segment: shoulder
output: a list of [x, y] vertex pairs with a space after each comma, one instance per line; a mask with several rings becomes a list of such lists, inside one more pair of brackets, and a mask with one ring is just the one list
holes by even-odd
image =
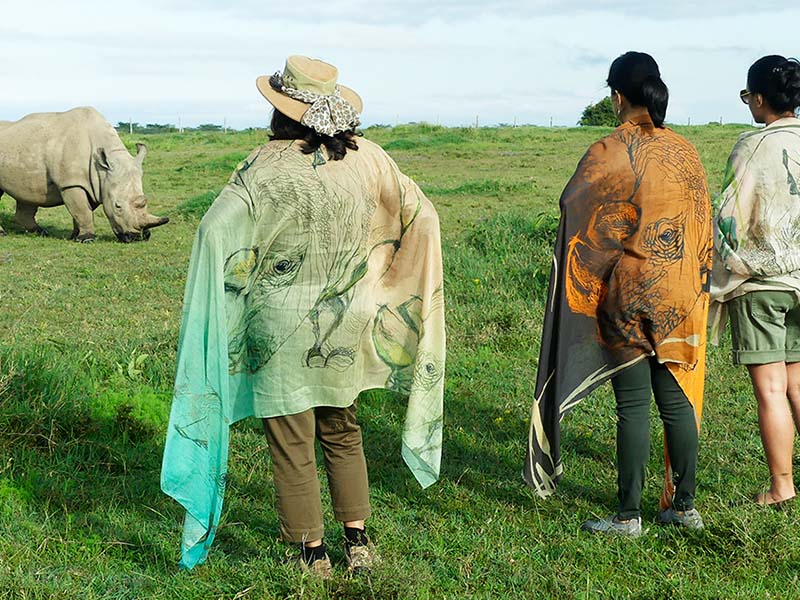
[[584, 166], [598, 164], [610, 164], [623, 157], [627, 157], [627, 150], [628, 144], [625, 137], [631, 135], [630, 131], [621, 127], [616, 129], [608, 135], [593, 143], [587, 150], [581, 160], [581, 165]]
[[665, 127], [661, 129], [664, 136], [673, 143], [689, 148], [694, 149], [695, 147], [693, 143], [689, 141], [686, 137], [678, 133], [669, 127]]
[[52, 113], [53, 118], [66, 122], [84, 124], [96, 126], [110, 125], [103, 115], [94, 108], [87, 106], [75, 108], [61, 113]]
[[615, 132], [591, 144], [585, 153], [584, 158], [589, 158], [598, 159], [615, 153], [624, 150], [623, 145], [620, 140], [615, 131]]
[[378, 144], [363, 137], [359, 137], [355, 140], [358, 147], [358, 151], [348, 150], [347, 154], [344, 159], [345, 162], [350, 161], [354, 164], [358, 164], [362, 168], [382, 173], [390, 172], [398, 169], [396, 163], [386, 151]]
[[383, 159], [389, 159], [388, 155], [382, 147], [376, 143], [369, 140], [364, 137], [359, 137], [355, 139], [359, 149], [353, 153], [364, 156], [374, 156]]
[[766, 130], [762, 129], [761, 130], [747, 131], [740, 133], [734, 146], [734, 151], [757, 146], [763, 139], [765, 131]]
[[104, 119], [104, 117], [100, 114], [98, 110], [93, 107], [89, 106], [83, 106], [81, 107], [77, 107], [64, 112], [63, 114], [69, 114], [78, 116], [82, 116], [85, 118], [97, 118]]
[[[270, 166], [276, 168], [280, 168], [298, 160], [310, 156], [302, 154], [298, 140], [272, 140], [253, 149], [244, 160], [240, 162], [235, 171], [246, 171], [253, 167], [261, 167]], [[311, 159], [306, 158], [307, 161]]]
[[[692, 142], [682, 135], [667, 127], [662, 130], [661, 138], [665, 143], [666, 151], [676, 154], [678, 159], [678, 163], [684, 165], [683, 169], [688, 165], [694, 164], [695, 168], [703, 172], [705, 177], [705, 171], [697, 149]], [[659, 151], [663, 153], [664, 149]]]
[[740, 135], [731, 153], [731, 159], [742, 157], [757, 161], [774, 160], [776, 151], [779, 155], [786, 151], [793, 153], [800, 153], [800, 127], [781, 127], [771, 128], [767, 127], [756, 131], [745, 132]]

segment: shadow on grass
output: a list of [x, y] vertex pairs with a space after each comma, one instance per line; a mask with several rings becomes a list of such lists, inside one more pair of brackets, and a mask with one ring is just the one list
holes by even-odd
[[160, 491], [159, 478], [162, 434], [153, 427], [133, 417], [131, 405], [122, 404], [101, 415], [91, 408], [94, 385], [88, 372], [51, 347], [39, 347], [11, 356], [9, 352], [0, 351], [0, 372], [5, 373], [5, 385], [0, 387], [0, 450], [10, 458], [2, 475], [3, 485], [24, 501], [25, 518], [31, 518], [30, 512], [40, 515], [45, 537], [73, 530], [116, 548], [127, 558], [142, 565], [174, 563], [178, 557], [151, 543], [147, 532], [164, 526], [164, 513], [175, 509]]
[[[15, 221], [13, 213], [7, 212], [0, 212], [0, 226], [5, 230], [6, 235], [17, 236], [25, 236], [36, 237], [41, 234], [30, 233], [21, 228]], [[47, 223], [47, 213], [45, 213], [45, 223], [43, 223], [37, 218], [38, 223], [47, 231], [47, 237], [58, 239], [70, 240], [73, 232], [72, 228], [67, 228], [49, 223]], [[96, 232], [96, 241], [109, 242], [117, 242], [116, 237], [110, 232], [101, 230]], [[0, 199], [0, 207], [8, 199], [4, 194]], [[101, 212], [95, 216], [105, 218]], [[36, 216], [41, 218], [41, 213]]]
[[446, 408], [442, 463], [440, 481], [428, 492], [423, 492], [410, 473], [401, 458], [402, 417], [405, 407], [405, 399], [383, 391], [371, 391], [364, 396], [359, 407], [360, 420], [364, 434], [365, 453], [370, 464], [370, 485], [398, 496], [413, 505], [422, 502], [429, 504], [435, 511], [437, 502], [443, 501], [442, 512], [452, 511], [447, 499], [441, 499], [435, 491], [437, 486], [452, 486], [461, 487], [487, 500], [526, 505], [530, 503], [531, 496], [520, 475], [524, 456], [524, 441], [527, 435], [522, 423], [496, 427], [497, 409], [485, 403], [473, 402], [471, 398], [446, 394], [445, 403]]
[[[511, 417], [496, 423], [500, 412], [492, 403], [475, 397], [466, 389], [445, 396], [446, 411], [441, 475], [438, 483], [424, 492], [413, 478], [400, 457], [402, 424], [405, 400], [386, 391], [371, 391], [361, 396], [359, 407], [360, 421], [364, 435], [364, 445], [369, 467], [371, 487], [399, 497], [410, 506], [421, 506], [444, 515], [451, 514], [454, 509], [452, 496], [462, 489], [476, 501], [472, 504], [466, 504], [460, 509], [465, 512], [486, 510], [488, 504], [503, 504], [523, 508], [537, 506], [546, 512], [576, 509], [579, 505], [614, 506], [615, 490], [592, 485], [576, 474], [562, 479], [555, 497], [543, 501], [523, 482], [522, 473], [528, 430], [528, 421]], [[562, 448], [569, 448], [570, 460], [578, 459], [599, 469], [606, 468], [610, 458], [609, 449], [602, 441], [575, 434], [566, 429], [562, 431]]]
[[[164, 431], [134, 416], [131, 404], [122, 402], [104, 411], [96, 405], [103, 396], [95, 387], [105, 377], [71, 355], [48, 345], [13, 354], [0, 350], [0, 373], [10, 374], [0, 386], [0, 449], [13, 459], [1, 478], [24, 497], [31, 513], [47, 516], [49, 530], [42, 536], [74, 529], [113, 545], [118, 555], [145, 568], [155, 564], [176, 565], [182, 508], [160, 491], [159, 476]], [[486, 510], [501, 504], [525, 508], [539, 503], [520, 478], [528, 423], [509, 417], [501, 425], [495, 422], [499, 411], [493, 403], [468, 390], [456, 388], [445, 397], [447, 410], [441, 482], [423, 492], [401, 459], [401, 433], [406, 399], [386, 391], [367, 391], [360, 400], [359, 409], [372, 487], [391, 504], [391, 496], [401, 500], [402, 509], [449, 518], [456, 512], [481, 517]], [[222, 522], [213, 551], [239, 562], [264, 552], [279, 535], [274, 507], [274, 490], [269, 477], [266, 446], [257, 424], [241, 423], [232, 434], [231, 477]], [[558, 502], [539, 506], [548, 513], [573, 505], [578, 499], [603, 504], [609, 499], [598, 490], [569, 480], [561, 485]], [[606, 450], [583, 438], [571, 439], [567, 431], [564, 441], [581, 454], [606, 459]], [[277, 561], [282, 549], [266, 550]]]

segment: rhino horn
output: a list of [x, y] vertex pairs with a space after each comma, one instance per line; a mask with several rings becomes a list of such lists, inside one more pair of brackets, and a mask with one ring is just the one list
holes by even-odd
[[163, 225], [169, 222], [169, 218], [165, 217], [158, 217], [154, 215], [148, 213], [144, 219], [143, 229], [147, 229]]
[[136, 145], [137, 151], [137, 155], [136, 153], [135, 159], [139, 165], [141, 167], [145, 158], [147, 154], [147, 146], [143, 143], [137, 143]]

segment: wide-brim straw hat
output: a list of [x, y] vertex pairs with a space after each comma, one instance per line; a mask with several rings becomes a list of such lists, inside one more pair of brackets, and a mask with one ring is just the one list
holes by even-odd
[[[335, 66], [320, 60], [298, 55], [292, 55], [287, 58], [283, 76], [284, 83], [288, 86], [320, 95], [333, 95], [337, 84], [338, 71]], [[270, 76], [262, 75], [257, 78], [256, 83], [258, 90], [274, 108], [293, 120], [300, 122], [310, 105], [290, 97], [270, 86]], [[358, 113], [362, 113], [363, 103], [361, 97], [353, 90], [345, 86], [338, 84], [342, 98], [349, 102]]]

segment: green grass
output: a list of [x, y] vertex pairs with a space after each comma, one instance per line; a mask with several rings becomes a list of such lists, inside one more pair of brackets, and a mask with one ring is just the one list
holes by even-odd
[[[168, 416], [184, 280], [192, 237], [202, 212], [242, 158], [266, 137], [264, 132], [144, 135], [149, 147], [144, 184], [154, 213], [172, 218], [147, 244], [118, 245], [101, 211], [96, 216], [99, 240], [90, 246], [67, 242], [72, 223], [63, 207], [43, 210], [39, 220], [54, 236], [42, 239], [17, 232], [9, 200], [0, 200], [0, 223], [10, 233], [0, 240], [0, 579], [0, 598], [541, 598], [800, 598], [800, 508], [779, 513], [751, 506], [746, 498], [768, 484], [756, 423], [755, 404], [745, 371], [730, 366], [729, 343], [710, 351], [705, 416], [701, 440], [698, 505], [708, 525], [703, 535], [688, 535], [651, 526], [649, 535], [636, 541], [598, 539], [578, 532], [582, 521], [615, 508], [614, 401], [606, 386], [566, 418], [562, 432], [566, 477], [554, 498], [539, 501], [523, 484], [520, 477], [559, 194], [586, 148], [608, 129], [449, 129], [425, 125], [369, 129], [365, 135], [388, 148], [403, 170], [416, 179], [436, 204], [442, 222], [447, 300], [448, 356], [442, 481], [423, 492], [399, 459], [403, 401], [382, 392], [365, 393], [360, 402], [374, 513], [370, 526], [385, 562], [367, 578], [350, 578], [342, 570], [341, 532], [324, 504], [337, 576], [325, 585], [302, 577], [281, 563], [286, 550], [278, 535], [267, 447], [257, 421], [246, 421], [233, 426], [228, 494], [217, 541], [206, 564], [189, 573], [176, 570], [182, 510], [159, 490], [160, 459]], [[710, 189], [718, 189], [726, 158], [740, 130], [734, 126], [677, 128], [696, 144], [709, 174]], [[653, 521], [660, 489], [661, 436], [654, 412], [652, 457], [643, 503], [645, 520]]]

